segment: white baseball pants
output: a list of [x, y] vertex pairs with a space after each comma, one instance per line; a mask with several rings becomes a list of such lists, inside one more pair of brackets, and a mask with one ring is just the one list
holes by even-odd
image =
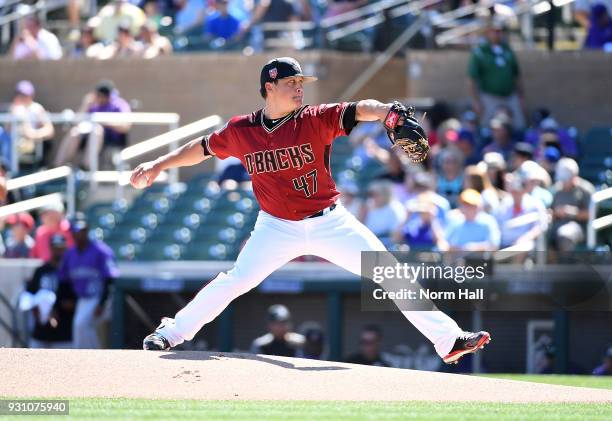
[[[241, 251], [232, 269], [226, 273], [221, 273], [197, 293], [193, 300], [177, 313], [174, 319], [166, 319], [157, 330], [161, 334], [168, 340], [173, 347], [193, 338], [202, 327], [216, 318], [234, 299], [255, 287], [274, 271], [293, 259], [303, 255], [317, 255], [361, 277], [361, 251], [386, 251], [385, 247], [378, 238], [352, 215], [338, 201], [338, 206], [332, 211], [322, 216], [298, 221], [280, 219], [260, 210], [254, 229], [249, 239]], [[402, 311], [403, 315], [422, 333], [433, 343], [437, 353], [442, 357], [449, 353], [457, 337], [462, 331], [454, 320], [440, 311]]]

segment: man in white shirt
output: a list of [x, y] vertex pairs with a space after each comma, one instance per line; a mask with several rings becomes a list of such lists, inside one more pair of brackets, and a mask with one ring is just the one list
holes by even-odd
[[22, 23], [22, 27], [20, 33], [14, 40], [10, 50], [10, 54], [14, 60], [30, 59], [45, 60], [57, 60], [62, 58], [63, 52], [58, 38], [52, 33], [43, 28], [38, 17], [34, 15], [30, 15], [25, 17]]

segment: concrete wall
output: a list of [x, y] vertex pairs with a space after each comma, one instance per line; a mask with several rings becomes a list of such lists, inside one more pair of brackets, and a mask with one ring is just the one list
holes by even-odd
[[[596, 125], [612, 125], [612, 55], [593, 52], [563, 52], [553, 53], [537, 51], [522, 51], [517, 53], [522, 72], [527, 108], [532, 110], [541, 106], [549, 107], [562, 124], [574, 125], [583, 130]], [[431, 97], [453, 103], [467, 103], [469, 96], [467, 81], [467, 67], [469, 51], [442, 51], [438, 52], [413, 52], [408, 56], [409, 96], [422, 97]]]

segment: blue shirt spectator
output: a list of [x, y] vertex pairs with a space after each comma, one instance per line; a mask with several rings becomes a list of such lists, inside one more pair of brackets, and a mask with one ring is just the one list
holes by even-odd
[[215, 38], [221, 38], [228, 40], [237, 35], [240, 29], [240, 22], [238, 19], [228, 12], [228, 0], [217, 0], [216, 3], [217, 10], [208, 17], [204, 29], [205, 35], [209, 35]]
[[453, 217], [449, 217], [448, 227], [445, 231], [445, 238], [439, 241], [439, 248], [444, 251], [467, 250], [476, 251], [495, 250], [499, 248], [500, 240], [500, 233], [498, 225], [495, 219], [481, 210], [482, 204], [482, 199], [480, 194], [476, 190], [468, 189], [463, 192], [460, 197], [460, 209]]
[[590, 24], [587, 36], [585, 42], [585, 48], [590, 49], [600, 49], [605, 48], [606, 44], [612, 43], [612, 20], [609, 15], [605, 5], [601, 4], [596, 4], [591, 7], [591, 13], [589, 18]]

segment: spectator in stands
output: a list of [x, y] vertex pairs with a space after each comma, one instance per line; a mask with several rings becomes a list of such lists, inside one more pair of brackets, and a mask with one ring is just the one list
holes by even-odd
[[434, 177], [431, 173], [420, 171], [411, 176], [412, 184], [412, 188], [414, 195], [407, 200], [404, 204], [407, 208], [415, 208], [420, 201], [431, 202], [436, 208], [435, 216], [442, 226], [446, 221], [446, 217], [451, 208], [449, 201], [434, 190], [435, 182]]
[[475, 251], [493, 251], [499, 249], [500, 239], [500, 234], [498, 225], [494, 217], [482, 211], [482, 199], [480, 193], [473, 189], [469, 189], [462, 192], [459, 199], [460, 205], [460, 209], [452, 211], [448, 219], [448, 224], [445, 230], [444, 237], [438, 240], [438, 248], [442, 251], [456, 251], [460, 250]]
[[511, 155], [511, 170], [514, 171], [520, 168], [520, 167], [525, 161], [533, 160], [534, 156], [534, 149], [532, 145], [526, 142], [517, 142], [514, 146], [513, 151]]
[[404, 222], [406, 214], [404, 206], [394, 197], [391, 182], [384, 180], [372, 182], [368, 188], [368, 199], [366, 204], [367, 208], [364, 223], [384, 244], [390, 245], [392, 233]]
[[267, 323], [268, 333], [254, 340], [251, 347], [251, 352], [255, 354], [262, 354], [282, 356], [295, 357], [299, 349], [303, 347], [305, 340], [304, 336], [295, 332], [291, 332], [291, 316], [287, 307], [280, 304], [276, 304], [269, 307], [267, 313]]
[[369, 2], [366, 0], [329, 0], [327, 8], [324, 15], [324, 18], [335, 16], [355, 9], [364, 6]]
[[[519, 246], [521, 250], [528, 251], [534, 250], [536, 245], [536, 241], [539, 236], [546, 232], [548, 216], [545, 208], [541, 202], [526, 192], [526, 180], [523, 180], [518, 173], [507, 174], [507, 185], [510, 194], [503, 200], [495, 213], [501, 232], [501, 248], [513, 246]], [[525, 221], [519, 224], [519, 218], [523, 218]], [[532, 216], [532, 220], [527, 220], [528, 216]]]
[[483, 154], [494, 152], [501, 154], [506, 162], [510, 161], [511, 154], [513, 150], [512, 131], [512, 126], [510, 120], [501, 115], [499, 115], [490, 121], [491, 135], [491, 143], [484, 147]]
[[315, 322], [305, 322], [301, 327], [300, 331], [301, 331], [305, 339], [304, 345], [300, 348], [296, 354], [296, 357], [319, 360], [325, 359], [325, 335], [320, 325]]
[[462, 190], [471, 189], [478, 191], [481, 195], [483, 203], [483, 210], [488, 213], [493, 214], [497, 209], [500, 203], [500, 199], [496, 191], [493, 187], [486, 173], [483, 168], [476, 165], [472, 165], [465, 168], [464, 175], [464, 180]]
[[553, 195], [548, 189], [551, 184], [551, 180], [547, 171], [542, 167], [533, 161], [525, 161], [519, 168], [517, 172], [521, 178], [525, 183], [526, 193], [530, 195], [535, 199], [539, 200], [545, 208], [550, 208], [553, 199]]
[[538, 162], [544, 169], [549, 175], [549, 177], [554, 174], [554, 170], [557, 163], [561, 158], [561, 153], [556, 147], [552, 146], [544, 147], [543, 153]]
[[439, 239], [443, 237], [443, 230], [438, 218], [436, 218], [438, 211], [428, 195], [424, 193], [423, 197], [418, 197], [411, 201], [407, 206], [407, 211], [406, 222], [395, 231], [393, 235], [393, 239], [396, 244], [405, 244], [409, 246], [410, 250], [430, 250], [435, 247]]
[[183, 35], [187, 36], [192, 35], [201, 35], [202, 33], [206, 12], [204, 0], [173, 0], [177, 10], [174, 21], [174, 31], [176, 35]]
[[456, 144], [457, 147], [461, 152], [465, 158], [465, 165], [474, 165], [479, 162], [480, 158], [477, 147], [475, 134], [471, 130], [467, 129], [461, 129], [458, 133]]
[[160, 35], [155, 24], [151, 22], [148, 22], [142, 26], [139, 38], [142, 45], [142, 56], [146, 59], [151, 59], [163, 55], [167, 55], [171, 54], [173, 50], [172, 45], [166, 37]]
[[12, 117], [16, 119], [16, 128], [9, 128], [9, 133], [15, 133], [17, 137], [11, 140], [16, 143], [17, 152], [20, 166], [26, 166], [28, 170], [33, 170], [37, 169], [44, 164], [45, 151], [48, 151], [50, 145], [45, 146], [43, 142], [50, 139], [54, 136], [54, 127], [45, 108], [39, 103], [34, 101], [35, 89], [33, 84], [27, 80], [23, 80], [17, 83], [15, 90], [15, 95], [10, 107], [9, 111]]
[[473, 49], [469, 61], [470, 88], [474, 110], [479, 115], [482, 126], [488, 125], [500, 105], [505, 105], [511, 110], [513, 119], [511, 123], [513, 127], [519, 130], [525, 128], [524, 107], [524, 99], [518, 61], [513, 51], [503, 38], [504, 25], [496, 19], [491, 19], [485, 30], [485, 39]]
[[[61, 143], [55, 159], [55, 165], [59, 166], [71, 162], [79, 151], [87, 148], [81, 163], [84, 168], [90, 168], [91, 164], [88, 158], [94, 154], [99, 155], [99, 168], [113, 168], [112, 155], [127, 145], [127, 135], [131, 126], [130, 124], [95, 124], [83, 123], [71, 129]], [[95, 92], [86, 95], [79, 111], [88, 113], [103, 112], [132, 112], [126, 100], [121, 97], [113, 82], [109, 80], [103, 80], [96, 85]]]
[[[156, 26], [154, 28], [159, 28], [162, 24], [162, 20], [164, 16], [162, 8], [160, 7], [160, 3], [172, 3], [174, 0], [167, 0], [163, 2], [156, 0], [145, 0], [147, 1], [141, 2], [141, 6], [145, 14], [147, 23], [151, 23]], [[165, 8], [168, 9], [168, 7]]]
[[360, 351], [357, 353], [350, 356], [346, 359], [346, 362], [350, 363], [386, 367], [391, 366], [388, 362], [384, 360], [381, 354], [381, 347], [383, 336], [382, 329], [376, 325], [368, 325], [362, 329], [360, 337]]
[[609, 15], [612, 16], [612, 0], [576, 0], [574, 7], [574, 18], [583, 28], [588, 29], [590, 25], [590, 18], [592, 9], [595, 5], [600, 4], [604, 5]]
[[14, 39], [11, 45], [9, 52], [10, 56], [15, 60], [29, 59], [42, 60], [57, 60], [62, 58], [63, 52], [58, 38], [52, 33], [42, 27], [40, 20], [37, 15], [29, 15], [23, 19], [21, 28], [18, 34]]
[[598, 4], [592, 7], [592, 12], [590, 18], [591, 22], [585, 42], [585, 48], [590, 49], [602, 49], [608, 52], [612, 52], [612, 20], [605, 7], [603, 4]]
[[93, 27], [86, 25], [80, 30], [79, 41], [75, 45], [70, 54], [71, 58], [99, 58], [105, 46], [95, 37]]
[[[245, 28], [245, 32], [249, 30], [254, 26], [261, 23], [284, 23], [300, 20], [300, 8], [304, 13], [304, 18], [308, 20], [311, 18], [310, 13], [310, 6], [306, 0], [260, 0], [256, 2], [251, 21]], [[264, 39], [278, 38], [282, 31], [264, 31]], [[293, 34], [302, 34], [298, 31]]]
[[204, 26], [204, 36], [211, 40], [213, 46], [220, 46], [227, 48], [237, 41], [242, 34], [241, 31], [241, 23], [239, 19], [231, 14], [228, 10], [228, 0], [216, 0], [216, 10], [206, 18], [206, 22]]
[[437, 189], [438, 193], [445, 197], [453, 207], [457, 204], [457, 199], [461, 191], [463, 183], [463, 166], [464, 162], [463, 157], [460, 151], [453, 147], [449, 147], [440, 152], [439, 159], [441, 168], [437, 183]]
[[500, 200], [506, 195], [505, 186], [506, 162], [502, 155], [496, 152], [485, 153], [482, 164], [486, 170], [487, 175]]
[[95, 37], [108, 45], [117, 39], [120, 26], [128, 27], [133, 38], [138, 35], [140, 28], [146, 21], [146, 17], [142, 9], [130, 3], [126, 0], [112, 0], [110, 3], [100, 9], [99, 13], [87, 23], [95, 28]]
[[30, 256], [30, 252], [34, 245], [34, 241], [30, 234], [33, 229], [35, 224], [34, 220], [30, 214], [25, 212], [13, 214], [7, 218], [6, 222], [10, 227], [10, 237], [7, 241], [6, 245], [6, 249], [4, 253], [4, 258], [27, 258]]
[[7, 180], [4, 176], [0, 176], [0, 206], [3, 206], [7, 204], [8, 191], [7, 188]]
[[344, 207], [354, 216], [358, 219], [362, 221], [365, 216], [365, 210], [363, 202], [358, 196], [359, 190], [356, 184], [352, 182], [345, 182], [338, 185], [338, 190], [340, 193], [340, 199]]
[[37, 307], [33, 308], [35, 323], [29, 346], [33, 348], [72, 348], [72, 326], [76, 299], [72, 287], [69, 283], [60, 281], [58, 270], [66, 248], [66, 239], [60, 234], [55, 234], [48, 239], [51, 252], [51, 258], [41, 266], [36, 269], [31, 280], [27, 282], [25, 289], [32, 294], [36, 294], [44, 289], [55, 294], [55, 301], [48, 317]]
[[603, 363], [599, 366], [594, 369], [592, 373], [593, 375], [602, 376], [612, 376], [612, 347], [609, 347], [603, 359]]
[[536, 148], [534, 156], [541, 158], [545, 148], [549, 146], [555, 146], [563, 155], [571, 157], [576, 157], [578, 153], [577, 144], [575, 136], [575, 129], [571, 128], [562, 128], [558, 123], [550, 114], [546, 109], [541, 110], [541, 112], [547, 113], [547, 117], [543, 118], [535, 128], [529, 129], [525, 135], [525, 141], [531, 144]]
[[99, 59], [130, 58], [143, 56], [143, 45], [135, 39], [130, 30], [129, 26], [125, 25], [120, 25], [118, 29], [118, 34], [115, 42], [105, 47], [98, 57]]
[[40, 215], [41, 225], [35, 230], [34, 245], [30, 253], [30, 257], [41, 259], [44, 261], [49, 261], [52, 255], [49, 243], [51, 237], [55, 234], [62, 234], [66, 240], [68, 246], [72, 246], [73, 242], [73, 238], [70, 229], [70, 225], [64, 216], [64, 206], [60, 203], [56, 203], [42, 208]]
[[74, 237], [75, 246], [68, 249], [65, 254], [59, 272], [60, 281], [71, 283], [77, 298], [76, 308], [73, 323], [73, 348], [99, 348], [100, 344], [97, 333], [97, 327], [104, 319], [105, 308], [111, 284], [118, 276], [118, 272], [113, 251], [103, 242], [89, 239], [89, 227], [84, 214], [78, 213], [69, 224]]
[[591, 197], [595, 191], [592, 184], [578, 176], [579, 172], [578, 164], [572, 158], [561, 158], [556, 166], [554, 192], [552, 206], [553, 219], [551, 232], [553, 245], [559, 250], [570, 251], [584, 240], [584, 230], [589, 217], [588, 208]]

